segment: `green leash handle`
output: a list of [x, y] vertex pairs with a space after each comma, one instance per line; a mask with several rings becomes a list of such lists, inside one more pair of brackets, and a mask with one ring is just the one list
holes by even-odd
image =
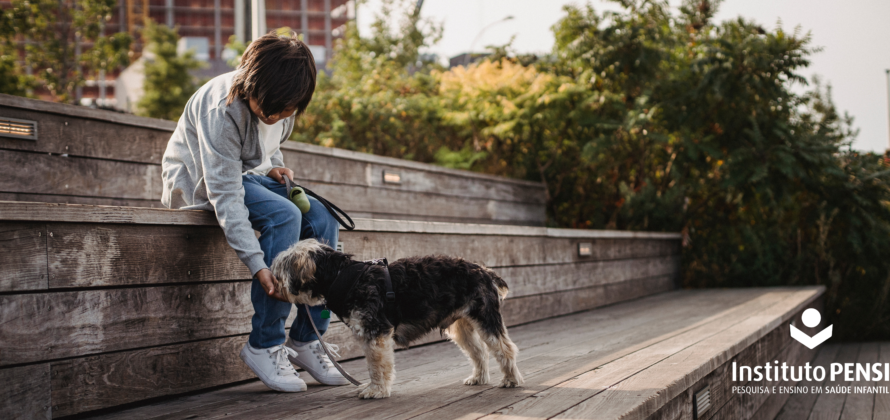
[[298, 186], [289, 189], [288, 197], [300, 210], [302, 214], [308, 213], [311, 207], [310, 201], [302, 188]]
[[[288, 176], [283, 176], [288, 190], [288, 198], [304, 213], [309, 212], [310, 204], [307, 196], [310, 196], [318, 200], [338, 222], [341, 226], [350, 231], [355, 229], [355, 224], [348, 214], [332, 203], [309, 189], [296, 184]], [[349, 222], [347, 223], [340, 216], [341, 214]], [[304, 199], [306, 204], [301, 204]]]

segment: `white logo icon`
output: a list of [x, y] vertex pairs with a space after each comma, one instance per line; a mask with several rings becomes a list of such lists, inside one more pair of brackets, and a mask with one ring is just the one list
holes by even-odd
[[[790, 331], [791, 337], [798, 341], [810, 349], [812, 349], [829, 339], [832, 335], [832, 329], [833, 325], [831, 325], [815, 335], [811, 337], [797, 328], [792, 324], [790, 327]], [[821, 322], [821, 315], [819, 311], [813, 308], [811, 308], [804, 311], [802, 315], [802, 321], [804, 325], [810, 328], [816, 327]]]

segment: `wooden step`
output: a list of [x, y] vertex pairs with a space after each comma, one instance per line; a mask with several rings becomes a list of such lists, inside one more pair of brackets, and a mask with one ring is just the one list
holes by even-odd
[[[45, 412], [58, 417], [233, 383], [254, 378], [236, 356], [250, 330], [249, 274], [226, 243], [214, 218], [209, 212], [123, 207], [13, 202], [0, 202], [0, 342], [0, 378], [12, 386], [13, 394], [0, 411], [34, 414], [35, 407], [47, 407]], [[462, 256], [498, 271], [512, 289], [503, 309], [507, 325], [517, 325], [674, 290], [679, 268], [679, 234], [580, 230], [433, 222], [357, 219], [356, 231], [340, 231], [344, 249], [361, 259], [436, 254]], [[340, 346], [344, 360], [360, 356], [360, 348], [340, 321], [333, 322], [326, 336]], [[588, 243], [590, 256], [580, 256], [577, 246]], [[424, 338], [421, 343], [443, 340], [436, 332]]]
[[[0, 200], [151, 207], [159, 207], [162, 190], [160, 161], [177, 123], [0, 94], [0, 117], [37, 121], [39, 138], [32, 140], [0, 137]], [[332, 201], [355, 217], [385, 219], [486, 223], [542, 226], [545, 220], [545, 190], [543, 184], [445, 168], [433, 165], [288, 141], [281, 146], [285, 164], [294, 171], [297, 181]], [[398, 175], [399, 183], [384, 182], [384, 172]]]
[[[369, 401], [357, 400], [354, 386], [326, 387], [310, 381], [309, 391], [299, 394], [272, 393], [257, 381], [209, 392], [97, 415], [101, 419], [151, 419], [194, 418], [210, 419], [271, 418], [358, 418], [433, 419], [454, 418], [693, 419], [691, 394], [709, 386], [712, 405], [698, 419], [748, 419], [771, 406], [767, 397], [732, 394], [731, 385], [777, 385], [771, 382], [751, 383], [732, 382], [727, 368], [733, 363], [759, 365], [776, 360], [799, 366], [812, 360], [815, 353], [790, 338], [789, 324], [808, 307], [821, 308], [822, 287], [674, 291], [580, 313], [510, 328], [510, 335], [520, 348], [520, 368], [527, 382], [518, 389], [502, 389], [491, 386], [465, 386], [461, 382], [472, 370], [464, 355], [450, 342], [400, 351], [396, 353], [397, 378], [391, 399]], [[364, 382], [368, 377], [363, 359], [345, 362], [344, 367]], [[494, 369], [491, 382], [497, 383], [501, 375]]]

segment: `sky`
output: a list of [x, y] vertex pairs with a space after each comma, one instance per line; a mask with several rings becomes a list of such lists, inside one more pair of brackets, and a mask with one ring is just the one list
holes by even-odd
[[[787, 32], [799, 27], [802, 32], [812, 34], [812, 46], [822, 47], [822, 51], [811, 56], [811, 66], [800, 73], [808, 78], [816, 74], [831, 85], [836, 106], [854, 117], [854, 126], [861, 131], [853, 144], [854, 149], [883, 153], [890, 145], [890, 111], [888, 107], [888, 83], [885, 69], [890, 69], [890, 25], [886, 22], [890, 15], [890, 0], [724, 0], [715, 18], [720, 21], [744, 17], [772, 29], [779, 23]], [[553, 43], [553, 35], [549, 28], [563, 16], [562, 7], [566, 4], [585, 4], [585, 1], [545, 0], [424, 0], [421, 15], [444, 24], [443, 37], [430, 51], [439, 55], [444, 62], [450, 57], [469, 50], [482, 51], [486, 45], [502, 45], [514, 37], [513, 48], [520, 53], [548, 53]], [[380, 0], [368, 0], [357, 9], [357, 17], [360, 31], [366, 34], [375, 11], [380, 7]], [[615, 4], [592, 0], [591, 4], [598, 10], [617, 10]], [[675, 10], [681, 1], [670, 0]], [[510, 15], [513, 19], [502, 20]]]

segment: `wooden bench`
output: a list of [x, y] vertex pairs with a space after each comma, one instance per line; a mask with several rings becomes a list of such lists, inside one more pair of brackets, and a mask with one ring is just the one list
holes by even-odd
[[[271, 393], [258, 383], [237, 356], [250, 329], [249, 274], [227, 244], [212, 213], [159, 209], [161, 156], [175, 123], [0, 95], [0, 117], [38, 121], [37, 141], [0, 137], [0, 201], [0, 223], [0, 382], [0, 418], [57, 418], [71, 415], [102, 414], [112, 418], [315, 418], [319, 417], [432, 418], [479, 417], [713, 419], [773, 418], [787, 397], [731, 394], [727, 366], [733, 361], [755, 366], [774, 359], [801, 364], [814, 354], [789, 337], [788, 324], [807, 307], [821, 308], [822, 288], [674, 291], [679, 272], [680, 234], [544, 228], [544, 185], [297, 143], [283, 145], [285, 159], [300, 180], [356, 216], [358, 230], [340, 232], [343, 249], [362, 259], [432, 254], [459, 255], [497, 270], [512, 289], [502, 311], [521, 352], [520, 366], [528, 383], [514, 390], [459, 385], [470, 369], [457, 348], [433, 333], [418, 342], [424, 346], [398, 352], [395, 397], [384, 401], [358, 401], [353, 387], [313, 387], [300, 395]], [[367, 381], [358, 346], [341, 322], [333, 322], [326, 337], [340, 346], [348, 370]], [[706, 389], [711, 406], [697, 413], [691, 407]], [[399, 183], [385, 182], [384, 174], [398, 175]]]
[[[249, 273], [226, 243], [213, 215], [208, 212], [124, 207], [16, 202], [0, 202], [0, 353], [0, 381], [8, 385], [0, 402], [0, 412], [28, 416], [39, 414], [58, 417], [248, 380], [254, 377], [237, 357], [250, 329]], [[344, 249], [362, 259], [438, 254], [462, 256], [496, 269], [512, 288], [504, 309], [508, 325], [517, 325], [603, 306], [674, 289], [679, 265], [679, 234], [557, 229], [513, 226], [357, 219], [358, 230], [340, 232]], [[359, 348], [341, 322], [334, 322], [327, 333], [330, 342], [339, 344], [345, 359], [360, 356]], [[430, 334], [422, 342], [441, 341], [439, 334]], [[589, 250], [589, 256], [579, 256], [579, 243]]]
[[[161, 207], [162, 180], [160, 162], [176, 123], [0, 94], [0, 117], [34, 121], [37, 125], [37, 140], [0, 137], [0, 200], [150, 207]], [[545, 189], [543, 184], [445, 168], [433, 165], [287, 141], [282, 147], [285, 163], [294, 170], [297, 181], [327, 198], [356, 217], [387, 219], [506, 224], [541, 226], [545, 223]]]
[[[572, 315], [511, 327], [509, 333], [520, 349], [519, 366], [527, 382], [518, 389], [502, 389], [491, 386], [465, 386], [460, 382], [472, 371], [467, 360], [452, 343], [441, 343], [396, 352], [397, 379], [391, 399], [367, 401], [357, 399], [355, 386], [326, 387], [309, 380], [309, 391], [299, 394], [282, 394], [269, 391], [257, 381], [96, 416], [103, 419], [199, 418], [204, 419], [276, 418], [282, 419], [349, 418], [441, 419], [464, 418], [503, 419], [727, 419], [773, 419], [784, 404], [801, 398], [787, 394], [741, 394], [732, 390], [732, 386], [755, 386], [794, 385], [775, 381], [733, 382], [731, 375], [732, 363], [754, 366], [777, 360], [799, 366], [812, 360], [815, 352], [790, 338], [789, 326], [807, 307], [821, 308], [822, 287], [674, 291]], [[344, 363], [344, 367], [363, 381], [369, 380], [363, 359]], [[501, 373], [493, 372], [492, 382], [496, 384]], [[823, 326], [803, 330], [811, 334]], [[698, 404], [695, 394], [708, 405]], [[817, 396], [800, 396], [815, 401]]]

